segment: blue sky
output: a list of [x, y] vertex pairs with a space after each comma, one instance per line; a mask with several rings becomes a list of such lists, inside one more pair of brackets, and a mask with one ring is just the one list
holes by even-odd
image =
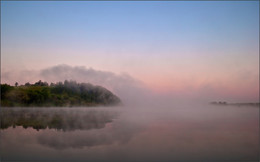
[[[2, 2], [2, 29], [3, 39], [18, 39], [17, 42], [21, 39], [25, 42], [43, 43], [40, 41], [53, 41], [59, 44], [66, 45], [73, 44], [72, 40], [77, 40], [75, 44], [82, 41], [95, 46], [100, 46], [108, 48], [121, 41], [122, 45], [129, 47], [128, 43], [137, 42], [143, 48], [146, 46], [155, 45], [160, 41], [166, 48], [173, 43], [182, 45], [192, 43], [194, 46], [209, 42], [210, 43], [220, 42], [229, 44], [237, 47], [237, 44], [244, 44], [241, 38], [245, 38], [255, 34], [258, 29], [258, 2], [213, 2], [209, 1], [203, 2], [173, 2], [169, 1], [165, 2], [85, 2]], [[38, 35], [39, 40], [35, 41]]]
[[117, 73], [126, 72], [153, 87], [160, 85], [165, 85], [166, 89], [173, 89], [177, 87], [171, 84], [178, 82], [178, 87], [182, 87], [183, 82], [197, 86], [204, 84], [219, 84], [218, 80], [227, 86], [234, 85], [238, 86], [243, 84], [232, 79], [250, 72], [255, 79], [259, 74], [258, 68], [259, 64], [259, 1], [232, 1], [228, 2], [218, 1], [191, 1], [139, 2], [119, 1], [107, 2], [101, 1], [97, 2], [81, 1], [76, 2], [56, 1], [13, 2], [3, 1], [1, 5], [1, 63], [2, 71], [16, 71], [22, 69], [40, 69], [60, 64], [91, 67], [97, 69], [111, 71]]

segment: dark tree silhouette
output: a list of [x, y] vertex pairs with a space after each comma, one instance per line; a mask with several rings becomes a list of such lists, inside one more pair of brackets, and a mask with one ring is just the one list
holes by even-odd
[[115, 105], [121, 103], [120, 99], [108, 90], [100, 86], [95, 86], [91, 84], [87, 83], [78, 83], [74, 81], [69, 81], [59, 82], [55, 84], [53, 83], [49, 86], [47, 82], [43, 82], [40, 80], [34, 84], [27, 83], [24, 85], [17, 86], [18, 84], [17, 82], [14, 87], [6, 84], [1, 85], [1, 91], [2, 89], [1, 98], [1, 106], [61, 106], [86, 106], [107, 105]]

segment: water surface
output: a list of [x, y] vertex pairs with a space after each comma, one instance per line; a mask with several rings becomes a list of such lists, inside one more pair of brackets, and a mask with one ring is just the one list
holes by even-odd
[[259, 161], [259, 109], [254, 107], [217, 106], [209, 105], [180, 105], [178, 106], [140, 107], [104, 108], [1, 108], [1, 142], [0, 149], [2, 161], [93, 161], [210, 161], [214, 160], [219, 161], [224, 161], [228, 160], [237, 161]]

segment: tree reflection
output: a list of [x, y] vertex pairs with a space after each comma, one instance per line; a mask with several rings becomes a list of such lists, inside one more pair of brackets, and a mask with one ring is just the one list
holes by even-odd
[[1, 118], [1, 129], [5, 129], [10, 127], [21, 126], [25, 128], [31, 127], [37, 130], [49, 128], [54, 129], [66, 131], [71, 131], [79, 129], [80, 130], [95, 129], [104, 128], [106, 124], [112, 122], [113, 119], [117, 117], [118, 113], [114, 111], [94, 110], [85, 110], [79, 109], [75, 110], [75, 109], [71, 110], [67, 109], [36, 109], [38, 110], [32, 109], [18, 109], [2, 108], [0, 116]]

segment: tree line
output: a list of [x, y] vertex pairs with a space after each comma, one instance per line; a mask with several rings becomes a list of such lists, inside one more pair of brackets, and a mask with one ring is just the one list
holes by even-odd
[[103, 106], [116, 105], [121, 103], [120, 99], [115, 95], [111, 92], [103, 87], [99, 86], [95, 86], [89, 83], [78, 83], [75, 81], [67, 81], [48, 84], [47, 82], [43, 82], [40, 80], [33, 84], [27, 83], [23, 85], [18, 85], [17, 81], [14, 87], [7, 84], [1, 84], [1, 106], [6, 107], [28, 107], [32, 106], [41, 107], [47, 107], [56, 106], [60, 107], [67, 106], [90, 106], [105, 105]]

